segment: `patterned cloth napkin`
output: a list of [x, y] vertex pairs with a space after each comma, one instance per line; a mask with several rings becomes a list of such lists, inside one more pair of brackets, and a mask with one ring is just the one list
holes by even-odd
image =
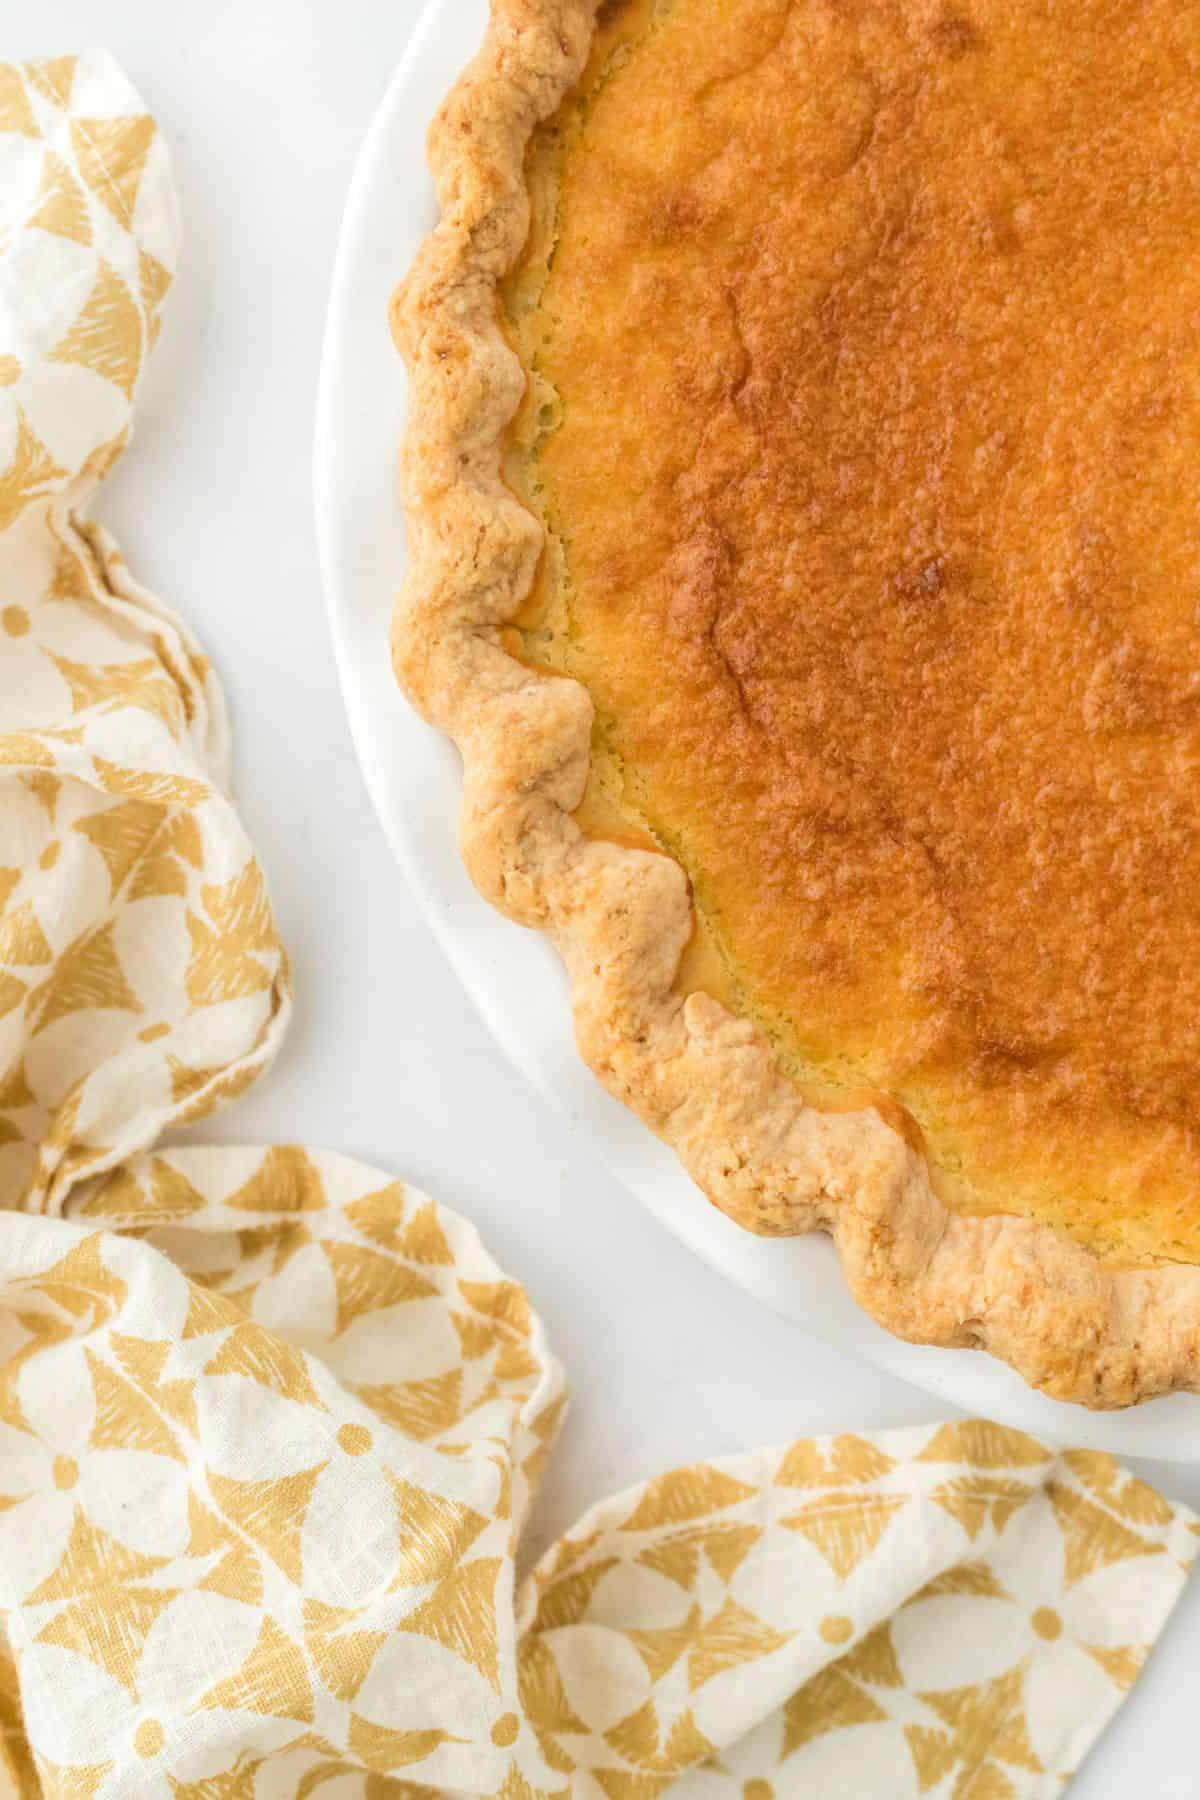
[[673, 1784], [699, 1800], [771, 1800], [771, 1795], [1008, 1800], [1057, 1795], [1129, 1688], [1179, 1593], [1197, 1546], [1194, 1520], [1102, 1455], [1057, 1450], [985, 1421], [799, 1443], [671, 1472], [600, 1505], [518, 1581], [520, 1536], [564, 1407], [562, 1378], [522, 1289], [494, 1265], [469, 1224], [384, 1173], [305, 1148], [159, 1150], [160, 1134], [240, 1092], [270, 1061], [289, 1018], [288, 971], [259, 868], [225, 789], [227, 740], [219, 686], [188, 629], [134, 582], [86, 504], [127, 438], [135, 387], [174, 268], [178, 237], [167, 153], [153, 121], [110, 58], [96, 54], [0, 68], [0, 1205], [0, 1789], [90, 1800], [549, 1794], [648, 1800]]

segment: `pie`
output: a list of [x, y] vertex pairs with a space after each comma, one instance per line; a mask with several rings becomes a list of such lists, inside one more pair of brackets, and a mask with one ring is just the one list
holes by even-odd
[[393, 634], [400, 683], [463, 752], [463, 852], [478, 887], [516, 920], [549, 931], [568, 964], [581, 1051], [601, 1079], [672, 1145], [710, 1200], [751, 1232], [832, 1234], [855, 1297], [893, 1333], [922, 1343], [985, 1347], [1050, 1394], [1105, 1407], [1200, 1384], [1200, 112], [1200, 0], [610, 0], [494, 0], [487, 42], [438, 116], [429, 141], [443, 217], [397, 297], [392, 320], [412, 378], [404, 479], [412, 555]]

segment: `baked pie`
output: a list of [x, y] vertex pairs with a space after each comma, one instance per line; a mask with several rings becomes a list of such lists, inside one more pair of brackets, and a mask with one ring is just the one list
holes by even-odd
[[830, 1232], [858, 1301], [897, 1335], [928, 1343], [989, 1348], [1050, 1394], [1108, 1407], [1200, 1382], [1200, 3], [1192, 0], [539, 0], [494, 0], [487, 41], [434, 123], [430, 149], [443, 215], [393, 308], [412, 383], [405, 479], [412, 556], [393, 635], [400, 683], [464, 753], [463, 854], [480, 889], [514, 918], [552, 933], [571, 974], [580, 1049], [600, 1078], [673, 1145], [709, 1199], [752, 1232]]

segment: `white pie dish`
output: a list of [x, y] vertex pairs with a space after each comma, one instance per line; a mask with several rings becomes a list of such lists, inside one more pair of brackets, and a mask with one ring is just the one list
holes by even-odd
[[318, 405], [315, 469], [318, 532], [335, 652], [358, 755], [384, 829], [443, 949], [509, 1057], [540, 1089], [569, 1110], [583, 1135], [625, 1183], [678, 1237], [743, 1288], [822, 1338], [862, 1355], [957, 1407], [995, 1417], [1039, 1434], [1135, 1455], [1200, 1462], [1199, 1409], [1194, 1398], [1179, 1396], [1120, 1414], [1095, 1414], [1033, 1393], [1011, 1370], [981, 1355], [905, 1345], [877, 1327], [856, 1307], [842, 1283], [833, 1251], [823, 1239], [759, 1240], [745, 1234], [709, 1206], [672, 1154], [602, 1090], [576, 1055], [564, 975], [548, 942], [503, 920], [474, 892], [458, 856], [456, 826], [460, 769], [455, 751], [414, 714], [393, 683], [387, 651], [388, 622], [405, 555], [395, 462], [404, 419], [404, 372], [387, 330], [387, 300], [437, 214], [424, 160], [424, 133], [432, 111], [479, 44], [486, 20], [486, 0], [430, 0], [369, 132], [352, 182], [334, 274]]

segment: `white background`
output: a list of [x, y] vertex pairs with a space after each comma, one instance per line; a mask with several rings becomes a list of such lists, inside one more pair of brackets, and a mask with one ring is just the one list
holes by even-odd
[[[501, 1058], [433, 942], [396, 869], [366, 797], [343, 716], [322, 605], [309, 498], [312, 413], [330, 268], [354, 155], [419, 11], [417, 0], [4, 0], [0, 58], [60, 54], [99, 42], [116, 54], [168, 134], [184, 219], [184, 262], [139, 407], [136, 439], [98, 503], [139, 577], [188, 616], [220, 668], [232, 703], [240, 806], [266, 866], [299, 997], [293, 1032], [274, 1073], [202, 1135], [232, 1141], [301, 1140], [340, 1149], [404, 1175], [473, 1219], [501, 1264], [525, 1283], [571, 1376], [574, 1402], [535, 1521], [539, 1546], [599, 1497], [671, 1464], [816, 1432], [922, 1422], [936, 1411], [929, 1398], [806, 1337], [724, 1282], [656, 1226]], [[1194, 1582], [1136, 1691], [1071, 1791], [1073, 1800], [1198, 1800], [1192, 1693], [1200, 1632], [1200, 1600]], [[1200, 1471], [1154, 1464], [1138, 1471], [1200, 1510]]]

